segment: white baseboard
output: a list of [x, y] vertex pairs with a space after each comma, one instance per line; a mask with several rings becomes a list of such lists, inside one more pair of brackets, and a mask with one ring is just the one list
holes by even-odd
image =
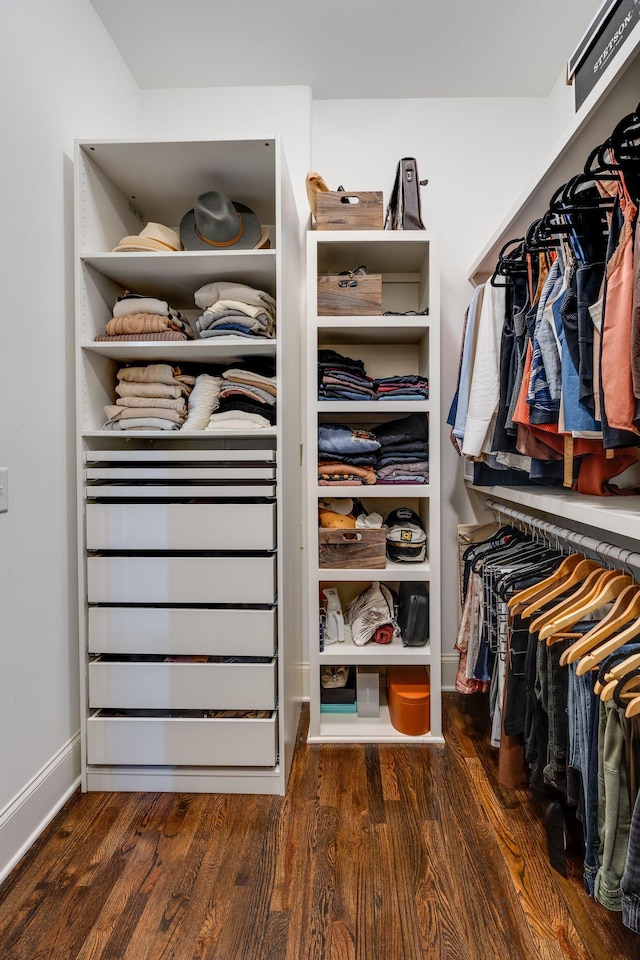
[[441, 683], [443, 691], [453, 691], [455, 688], [455, 679], [459, 662], [459, 653], [443, 655], [441, 659]]
[[57, 753], [0, 813], [0, 882], [3, 881], [66, 801], [80, 784], [80, 734], [78, 733], [61, 748]]

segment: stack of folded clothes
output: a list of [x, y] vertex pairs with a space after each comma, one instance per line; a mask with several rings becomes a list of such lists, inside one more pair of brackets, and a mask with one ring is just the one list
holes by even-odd
[[191, 393], [188, 398], [188, 415], [181, 429], [188, 430], [203, 430], [207, 428], [212, 413], [219, 408], [219, 398], [222, 382], [222, 377], [203, 373], [196, 377], [195, 384]]
[[234, 367], [224, 371], [220, 384], [219, 401], [217, 408], [210, 418], [207, 429], [256, 429], [273, 426], [276, 422], [276, 410], [277, 386], [272, 364], [246, 361], [243, 367]]
[[380, 444], [372, 433], [343, 424], [333, 423], [321, 423], [318, 427], [318, 485], [359, 485], [376, 483], [375, 463]]
[[196, 380], [195, 376], [183, 375], [179, 369], [167, 364], [156, 363], [143, 366], [127, 366], [120, 369], [117, 374], [116, 403], [104, 407], [108, 419], [104, 429], [121, 430], [177, 430], [182, 427], [187, 413], [186, 399], [190, 394]]
[[318, 400], [369, 400], [374, 398], [375, 391], [373, 379], [366, 375], [364, 364], [361, 360], [356, 360], [329, 349], [319, 349], [318, 354]]
[[375, 400], [425, 400], [429, 398], [429, 388], [427, 379], [414, 375], [398, 375], [374, 380], [375, 394]]
[[113, 315], [106, 325], [104, 335], [95, 336], [96, 341], [112, 342], [123, 341], [152, 341], [175, 340], [181, 341], [193, 338], [193, 333], [188, 323], [184, 321], [181, 315], [165, 301], [141, 295], [127, 293], [117, 299], [113, 308]]
[[375, 464], [378, 484], [423, 484], [429, 481], [428, 438], [428, 422], [426, 416], [416, 413], [406, 417], [387, 422], [375, 428], [375, 435], [380, 445]]
[[226, 337], [235, 338], [263, 338], [273, 339], [276, 334], [276, 304], [274, 298], [267, 293], [244, 284], [225, 281], [219, 281], [206, 284], [195, 292], [194, 297], [196, 304], [205, 312], [195, 321], [200, 338]]

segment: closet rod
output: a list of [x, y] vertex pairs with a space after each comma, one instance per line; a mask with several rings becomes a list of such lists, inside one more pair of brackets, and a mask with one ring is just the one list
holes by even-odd
[[623, 566], [633, 566], [640, 569], [640, 553], [632, 551], [560, 526], [530, 515], [491, 498], [484, 498], [485, 506], [495, 514], [513, 519], [545, 533], [554, 539], [561, 540], [581, 551], [591, 552], [601, 559], [608, 558], [615, 564], [619, 564]]

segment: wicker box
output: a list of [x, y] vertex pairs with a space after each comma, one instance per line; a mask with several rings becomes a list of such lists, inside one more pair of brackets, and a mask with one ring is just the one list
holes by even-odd
[[386, 526], [378, 529], [357, 528], [347, 529], [319, 528], [319, 564], [320, 568], [341, 569], [384, 569], [386, 565]]
[[316, 218], [317, 230], [382, 230], [384, 225], [382, 192], [331, 192], [318, 193], [316, 200]]
[[319, 316], [363, 316], [382, 315], [382, 275], [358, 275], [351, 278], [347, 276], [331, 275], [318, 277], [318, 304], [317, 311]]

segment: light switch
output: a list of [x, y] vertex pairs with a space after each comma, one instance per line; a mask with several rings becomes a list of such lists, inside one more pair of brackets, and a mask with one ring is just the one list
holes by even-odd
[[0, 468], [0, 513], [8, 511], [8, 468]]

